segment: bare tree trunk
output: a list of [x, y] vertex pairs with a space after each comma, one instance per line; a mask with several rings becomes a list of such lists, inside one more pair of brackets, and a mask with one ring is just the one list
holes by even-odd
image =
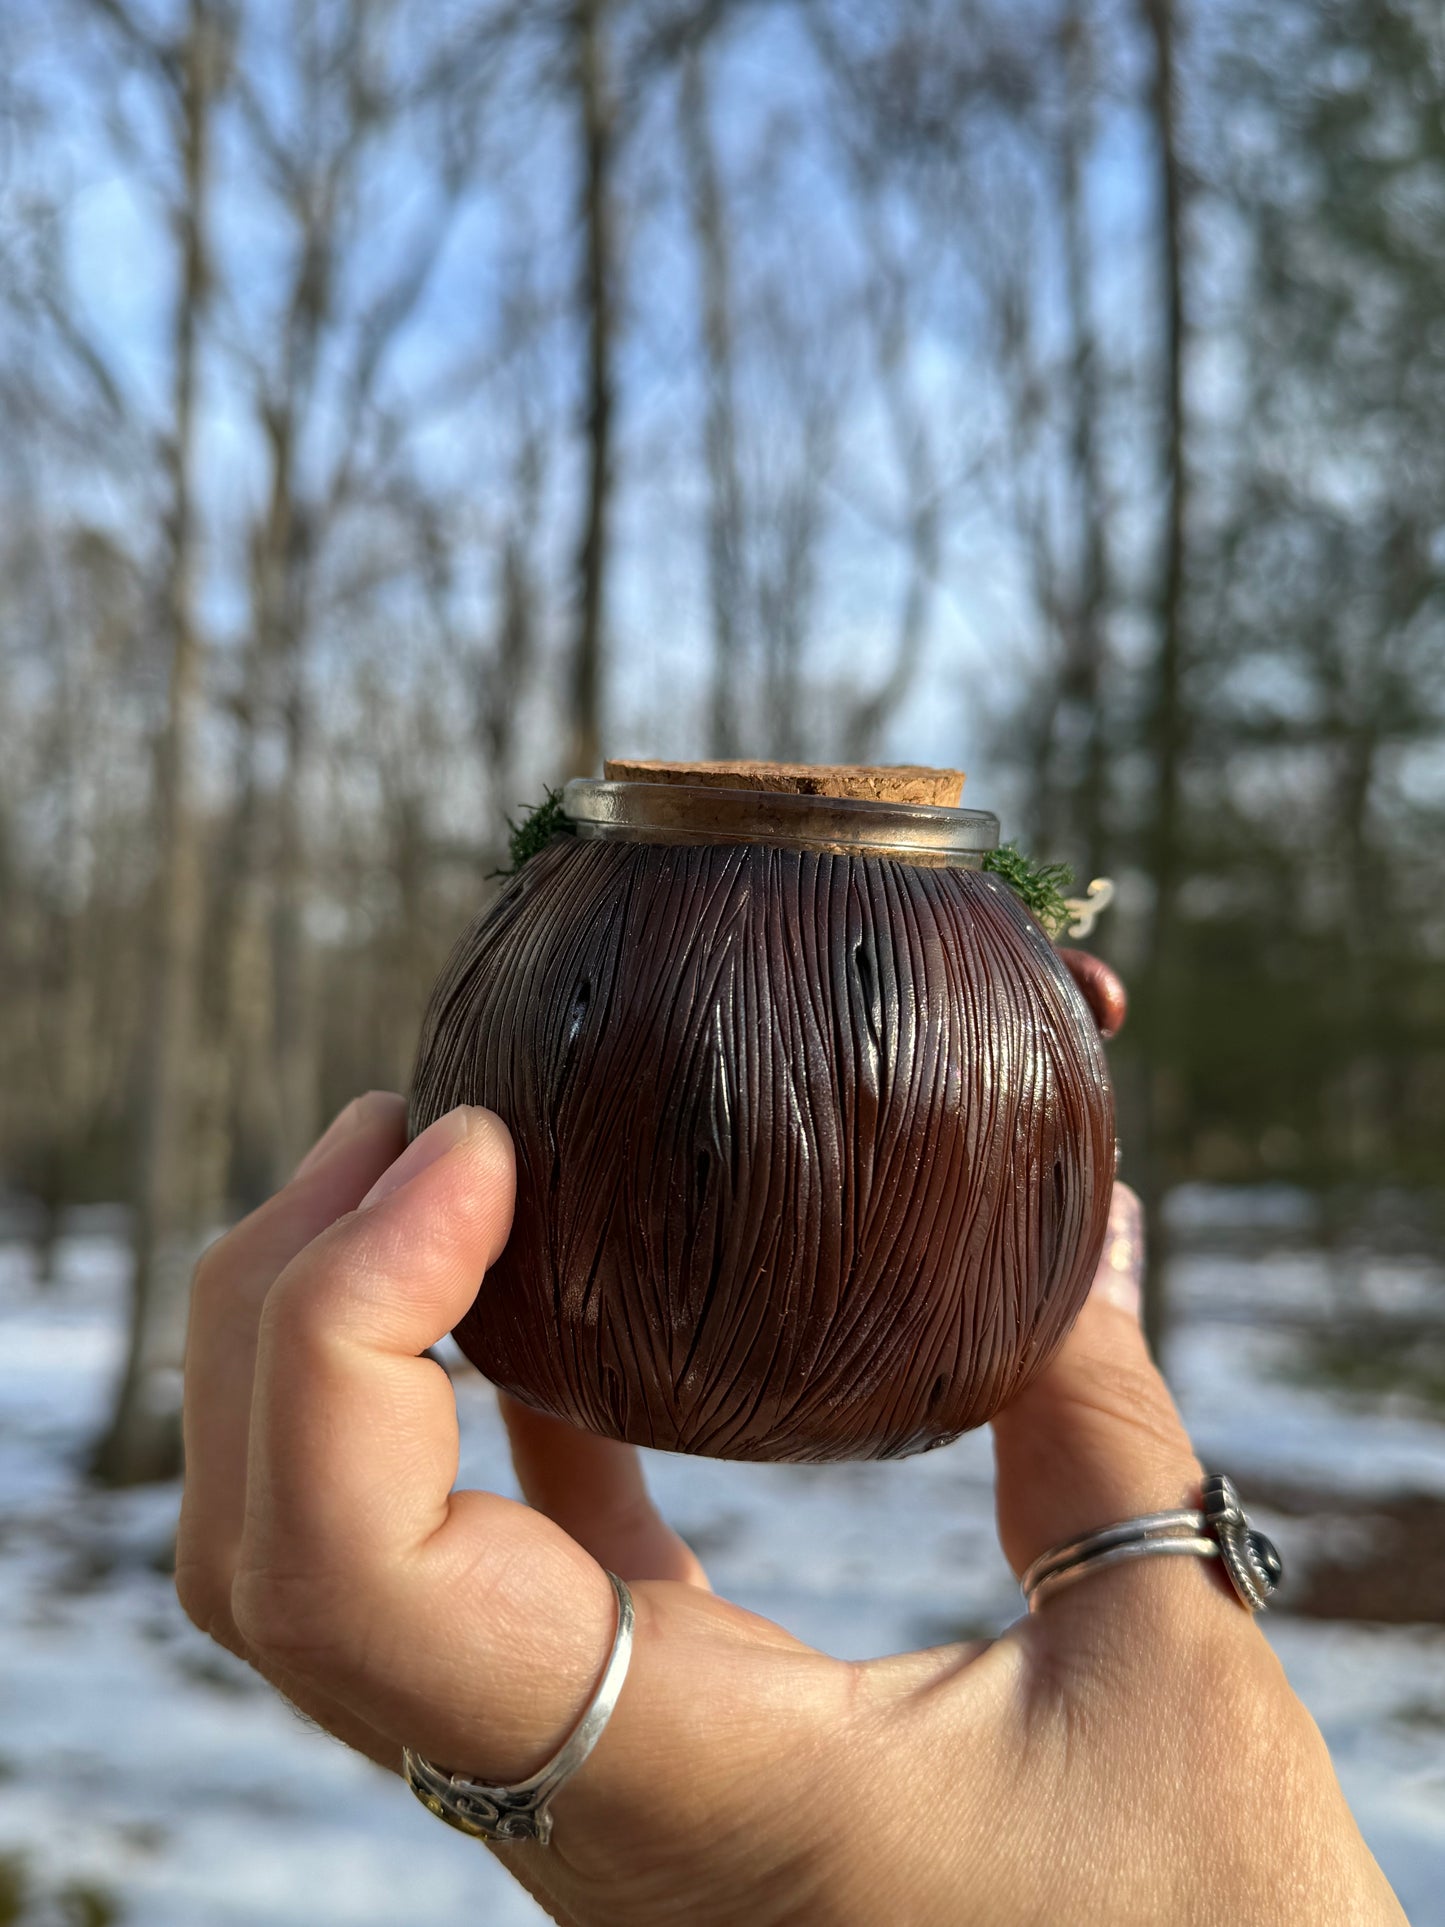
[[[212, 1001], [204, 1016], [210, 1040], [206, 1055], [206, 1113], [203, 1131], [205, 1169], [202, 1196], [223, 1200], [238, 1144], [272, 1141], [279, 1135], [266, 1067], [270, 1034], [271, 977], [265, 953], [263, 811], [259, 762], [265, 670], [260, 636], [254, 626], [245, 643], [241, 688], [234, 704], [237, 745], [230, 788], [233, 801], [217, 857], [217, 895], [211, 911], [215, 966], [211, 985]], [[264, 1104], [264, 1122], [254, 1114]]]
[[297, 448], [313, 399], [322, 339], [330, 308], [334, 216], [339, 163], [301, 184], [294, 199], [301, 255], [287, 310], [286, 344], [278, 390], [258, 397], [271, 458], [271, 486], [267, 517], [258, 534], [258, 641], [286, 752], [275, 800], [273, 890], [270, 942], [271, 1030], [269, 1065], [275, 1131], [270, 1148], [270, 1183], [283, 1184], [314, 1134], [316, 1098], [316, 1040], [308, 989], [310, 958], [305, 929], [306, 858], [301, 792], [305, 777], [308, 742], [305, 661], [308, 575], [311, 563], [311, 528], [297, 485]]
[[[261, 950], [268, 988], [269, 1049], [265, 1060], [266, 1090], [260, 1095], [267, 1123], [267, 1180], [273, 1188], [285, 1182], [314, 1135], [317, 1122], [319, 1050], [315, 1020], [314, 963], [304, 921], [308, 878], [303, 796], [310, 745], [306, 658], [311, 580], [317, 530], [298, 481], [298, 451], [315, 404], [323, 341], [333, 306], [338, 201], [362, 137], [358, 118], [318, 163], [299, 167], [289, 202], [299, 241], [298, 261], [288, 300], [279, 373], [274, 381], [262, 380], [256, 404], [270, 459], [270, 490], [265, 518], [255, 533], [254, 564], [256, 680], [262, 716], [279, 721], [285, 756], [274, 799], [269, 935]], [[319, 118], [327, 106], [318, 78], [312, 108]], [[264, 851], [258, 834], [251, 849], [259, 862]]]
[[604, 640], [604, 598], [610, 505], [614, 394], [615, 278], [615, 237], [611, 185], [615, 130], [607, 73], [604, 28], [606, 0], [578, 0], [574, 21], [577, 101], [580, 119], [582, 173], [581, 206], [585, 255], [582, 294], [587, 333], [587, 396], [585, 417], [588, 463], [582, 535], [577, 564], [577, 623], [570, 670], [568, 774], [594, 774], [600, 757]]
[[136, 1219], [131, 1321], [127, 1359], [112, 1420], [94, 1455], [95, 1474], [110, 1484], [134, 1484], [173, 1476], [180, 1467], [179, 1403], [173, 1375], [181, 1360], [187, 1304], [193, 1205], [189, 1148], [194, 1036], [203, 893], [201, 829], [192, 778], [200, 713], [202, 646], [193, 608], [194, 496], [197, 362], [208, 280], [206, 217], [211, 102], [218, 58], [217, 25], [206, 0], [192, 0], [179, 62], [183, 197], [177, 216], [182, 261], [173, 350], [172, 521], [166, 604], [171, 643], [168, 712], [158, 753], [160, 852], [140, 1195]]
[[705, 455], [709, 486], [708, 562], [713, 634], [709, 712], [709, 753], [721, 758], [737, 757], [740, 743], [737, 688], [741, 670], [739, 623], [742, 540], [741, 488], [737, 457], [728, 233], [710, 121], [710, 106], [702, 46], [693, 45], [684, 56], [679, 103], [681, 140], [690, 183], [695, 234], [699, 258], [706, 380]]
[[[478, 697], [478, 731], [490, 789], [490, 820], [500, 838], [502, 824], [517, 801], [511, 790], [519, 716], [536, 657], [538, 633], [535, 547], [541, 514], [543, 463], [539, 438], [528, 430], [518, 459], [512, 493], [513, 518], [502, 545], [498, 566], [498, 626], [490, 662], [480, 670]], [[494, 852], [501, 861], [502, 841]]]
[[73, 1144], [87, 1114], [86, 1074], [93, 1047], [82, 941], [86, 919], [80, 873], [83, 841], [79, 781], [83, 758], [92, 750], [79, 682], [95, 662], [74, 665], [77, 637], [67, 631], [66, 616], [47, 596], [48, 643], [58, 667], [54, 738], [46, 748], [55, 765], [58, 827], [54, 899], [46, 908], [38, 933], [40, 981], [51, 988], [50, 998], [36, 996], [36, 1022], [52, 1072], [42, 1146], [35, 1162], [30, 1186], [44, 1210], [36, 1251], [38, 1279], [47, 1286], [55, 1283], [63, 1217], [69, 1198]]
[[1105, 870], [1107, 757], [1103, 713], [1105, 639], [1103, 621], [1107, 583], [1104, 488], [1099, 459], [1100, 389], [1097, 343], [1092, 319], [1088, 267], [1090, 257], [1084, 175], [1094, 88], [1092, 45], [1084, 8], [1071, 6], [1064, 30], [1068, 98], [1064, 117], [1061, 162], [1066, 276], [1072, 335], [1070, 457], [1077, 500], [1079, 543], [1078, 575], [1072, 605], [1065, 668], [1066, 695], [1083, 740], [1082, 758], [1073, 778], [1068, 822], [1052, 826], [1051, 848], [1074, 846], [1082, 851], [1085, 880]]
[[775, 508], [775, 550], [761, 585], [759, 605], [765, 655], [764, 676], [770, 755], [785, 763], [806, 758], [802, 711], [803, 657], [815, 580], [815, 551], [819, 516], [817, 494], [821, 465], [813, 455], [819, 439], [811, 423], [802, 436], [805, 452], [796, 479]]
[[419, 526], [426, 596], [446, 660], [455, 667], [468, 696], [471, 720], [483, 775], [485, 801], [479, 839], [466, 850], [469, 864], [480, 860], [484, 874], [506, 861], [504, 821], [522, 802], [515, 788], [520, 723], [539, 652], [538, 545], [542, 514], [545, 462], [541, 433], [533, 422], [523, 421], [512, 473], [508, 518], [495, 557], [495, 627], [487, 645], [480, 647], [474, 633], [457, 622], [455, 580], [449, 543], [426, 501], [411, 500], [409, 507]]
[[1167, 1335], [1166, 1252], [1161, 1210], [1172, 1172], [1178, 1111], [1177, 1068], [1172, 1061], [1171, 967], [1174, 961], [1179, 873], [1180, 779], [1184, 734], [1182, 690], [1187, 479], [1183, 385], [1185, 318], [1182, 259], [1182, 187], [1177, 135], [1173, 0], [1141, 0], [1143, 19], [1153, 45], [1155, 65], [1151, 102], [1159, 170], [1162, 382], [1159, 448], [1164, 496], [1164, 531], [1156, 610], [1158, 643], [1148, 724], [1148, 742], [1153, 754], [1153, 780], [1147, 824], [1147, 854], [1154, 895], [1141, 981], [1143, 1077], [1141, 1189], [1151, 1228], [1144, 1292], [1144, 1323], [1157, 1356]]
[[[319, 1123], [319, 1045], [315, 1005], [315, 961], [305, 922], [308, 875], [303, 796], [309, 753], [308, 704], [303, 658], [304, 623], [295, 609], [289, 609], [285, 632], [283, 718], [286, 764], [277, 801], [278, 811], [272, 956], [274, 993], [271, 1065], [280, 1124], [273, 1150], [272, 1185], [284, 1183], [312, 1140]], [[299, 584], [287, 584], [293, 596]]]
[[[912, 688], [924, 655], [941, 547], [941, 499], [927, 418], [910, 389], [907, 368], [906, 270], [891, 264], [879, 272], [886, 287], [874, 305], [881, 384], [892, 437], [907, 493], [906, 529], [907, 569], [890, 664], [879, 683], [847, 709], [841, 731], [844, 761], [864, 764], [877, 755], [884, 732]], [[874, 254], [882, 262], [882, 243], [875, 238]]]

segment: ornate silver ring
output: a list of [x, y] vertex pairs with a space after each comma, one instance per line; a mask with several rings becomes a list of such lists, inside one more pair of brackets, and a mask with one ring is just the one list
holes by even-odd
[[1263, 1612], [1283, 1581], [1283, 1563], [1272, 1541], [1252, 1526], [1232, 1482], [1224, 1475], [1208, 1475], [1202, 1483], [1202, 1508], [1145, 1515], [1109, 1526], [1041, 1554], [1023, 1574], [1020, 1585], [1030, 1612], [1052, 1593], [1091, 1573], [1123, 1561], [1158, 1555], [1185, 1555], [1220, 1559], [1239, 1602], [1250, 1612]]
[[465, 1834], [492, 1842], [534, 1841], [547, 1846], [553, 1829], [549, 1802], [590, 1756], [615, 1707], [630, 1663], [634, 1615], [631, 1593], [620, 1577], [607, 1573], [617, 1600], [617, 1625], [612, 1649], [595, 1691], [575, 1728], [552, 1759], [529, 1778], [510, 1786], [490, 1785], [439, 1767], [408, 1748], [403, 1751], [404, 1772], [410, 1788], [433, 1815]]

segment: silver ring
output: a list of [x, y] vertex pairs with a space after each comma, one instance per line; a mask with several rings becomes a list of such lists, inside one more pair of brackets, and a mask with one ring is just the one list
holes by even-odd
[[408, 1748], [403, 1749], [404, 1772], [411, 1790], [433, 1815], [465, 1834], [495, 1843], [530, 1839], [547, 1846], [553, 1829], [549, 1802], [590, 1756], [615, 1707], [630, 1663], [634, 1617], [633, 1599], [624, 1581], [608, 1572], [617, 1603], [617, 1622], [613, 1646], [594, 1694], [574, 1729], [553, 1758], [529, 1778], [510, 1786], [489, 1785], [439, 1767]]
[[1283, 1581], [1282, 1561], [1272, 1541], [1252, 1526], [1232, 1482], [1223, 1475], [1208, 1475], [1201, 1486], [1202, 1509], [1158, 1512], [1108, 1526], [1041, 1554], [1024, 1572], [1020, 1584], [1028, 1609], [1033, 1612], [1046, 1597], [1090, 1573], [1129, 1560], [1160, 1555], [1182, 1555], [1220, 1559], [1239, 1602], [1250, 1612], [1263, 1612]]

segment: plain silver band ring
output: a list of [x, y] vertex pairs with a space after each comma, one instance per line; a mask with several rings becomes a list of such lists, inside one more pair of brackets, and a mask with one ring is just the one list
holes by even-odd
[[1157, 1555], [1186, 1555], [1209, 1558], [1219, 1557], [1219, 1546], [1202, 1532], [1202, 1515], [1197, 1515], [1201, 1525], [1193, 1531], [1119, 1536], [1121, 1528], [1112, 1528], [1110, 1543], [1095, 1549], [1089, 1541], [1081, 1542], [1075, 1557], [1039, 1572], [1039, 1561], [1028, 1570], [1021, 1585], [1029, 1610], [1034, 1611], [1045, 1598], [1095, 1571], [1130, 1560]]
[[634, 1623], [633, 1601], [625, 1581], [608, 1572], [617, 1603], [616, 1633], [610, 1654], [592, 1698], [574, 1729], [553, 1758], [529, 1778], [510, 1786], [490, 1785], [440, 1767], [407, 1748], [402, 1751], [406, 1780], [418, 1799], [438, 1818], [470, 1836], [497, 1843], [529, 1839], [548, 1845], [552, 1829], [550, 1801], [587, 1759], [600, 1738], [615, 1707], [629, 1667]]
[[1046, 1551], [1027, 1568], [1019, 1582], [1029, 1611], [1034, 1611], [1045, 1598], [1088, 1574], [1122, 1562], [1158, 1555], [1185, 1555], [1222, 1560], [1228, 1580], [1241, 1605], [1251, 1612], [1263, 1611], [1283, 1580], [1283, 1565], [1272, 1542], [1252, 1526], [1231, 1480], [1222, 1474], [1207, 1475], [1202, 1482], [1203, 1510], [1184, 1509], [1143, 1515], [1101, 1529]]

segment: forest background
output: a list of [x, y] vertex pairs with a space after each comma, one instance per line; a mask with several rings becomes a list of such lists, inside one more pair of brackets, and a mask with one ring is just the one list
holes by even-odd
[[510, 814], [609, 753], [953, 762], [1024, 847], [1120, 886], [1097, 941], [1131, 982], [1135, 1016], [1115, 1049], [1125, 1166], [1156, 1216], [1149, 1319], [1167, 1360], [1165, 1196], [1184, 1183], [1287, 1186], [1309, 1200], [1335, 1294], [1314, 1362], [1439, 1397], [1445, 1376], [1438, 1314], [1386, 1330], [1352, 1291], [1360, 1249], [1439, 1239], [1445, 1112], [1445, 26], [1429, 0], [1179, 6], [1172, 1], [456, 0], [420, 8], [370, 0], [3, 0], [0, 43], [0, 1183], [43, 1276], [76, 1207], [122, 1201], [134, 1288], [130, 1352], [91, 1464], [115, 1485], [174, 1473], [177, 1354], [196, 1242], [284, 1178], [330, 1113], [361, 1088], [405, 1085], [424, 996], [448, 946], [490, 890]]

